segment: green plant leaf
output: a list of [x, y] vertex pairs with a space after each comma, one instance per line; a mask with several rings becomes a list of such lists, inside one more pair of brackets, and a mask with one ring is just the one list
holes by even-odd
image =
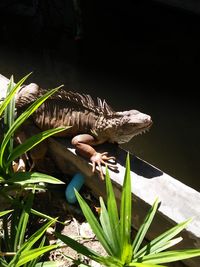
[[10, 183], [15, 183], [23, 185], [33, 183], [39, 183], [44, 182], [42, 183], [59, 184], [65, 184], [65, 183], [54, 177], [46, 174], [35, 172], [17, 172], [19, 173], [14, 173], [11, 178], [7, 180], [7, 183], [12, 184]]
[[130, 263], [127, 265], [125, 266], [129, 267], [127, 266], [134, 267], [166, 267], [168, 266], [159, 265], [144, 263], [139, 263], [133, 262], [135, 263]]
[[100, 219], [101, 225], [103, 230], [108, 243], [109, 243], [110, 247], [112, 251], [112, 256], [116, 256], [116, 255], [119, 256], [119, 254], [117, 255], [118, 249], [118, 247], [116, 247], [115, 240], [113, 237], [112, 230], [108, 213], [103, 200], [101, 196], [100, 199]]
[[[13, 96], [12, 98], [6, 107], [4, 113], [4, 124], [7, 131], [13, 125], [14, 121], [15, 103], [15, 99]], [[7, 96], [11, 92], [14, 87], [14, 82], [13, 77], [12, 75], [7, 89]], [[8, 150], [8, 154], [12, 152], [13, 148], [13, 138], [14, 137], [10, 138], [9, 143]]]
[[[30, 249], [32, 250], [23, 251], [19, 257], [19, 259], [15, 266], [15, 267], [19, 267], [33, 260], [38, 257], [39, 257], [49, 251], [57, 248], [58, 247], [57, 243], [56, 245], [52, 245], [46, 246], [40, 248]], [[10, 267], [10, 265], [8, 266]]]
[[22, 78], [14, 87], [6, 97], [5, 99], [0, 106], [0, 116], [1, 116], [6, 107], [11, 100], [15, 94], [16, 92], [25, 81], [31, 74], [30, 72], [29, 74]]
[[56, 128], [47, 130], [37, 134], [29, 138], [23, 143], [17, 146], [13, 151], [8, 158], [6, 166], [7, 168], [11, 163], [13, 161], [21, 155], [25, 153], [47, 138], [55, 134], [65, 130], [70, 127], [59, 127], [61, 128]]
[[121, 200], [120, 211], [120, 236], [121, 240], [122, 250], [121, 260], [125, 262], [130, 262], [130, 261], [132, 257], [132, 248], [130, 239], [131, 227], [131, 219], [132, 207], [131, 202], [132, 204], [131, 191], [131, 187], [130, 166], [130, 161], [129, 154], [127, 154], [126, 165], [126, 170], [124, 178], [124, 183], [123, 183]]
[[21, 250], [22, 251], [27, 251], [39, 240], [49, 227], [57, 221], [57, 218], [50, 220], [44, 225], [37, 230], [27, 241], [27, 242], [22, 245]]
[[76, 189], [75, 192], [75, 193], [80, 206], [85, 217], [90, 225], [91, 228], [99, 241], [109, 255], [112, 255], [112, 250], [107, 240], [106, 236], [101, 227], [99, 223], [96, 218], [92, 212], [90, 208], [81, 196], [77, 191]]
[[134, 257], [135, 259], [138, 258], [142, 257], [147, 254], [151, 254], [156, 252], [159, 248], [165, 245], [168, 241], [174, 237], [184, 229], [192, 219], [189, 219], [185, 221], [179, 224], [178, 224], [165, 232], [153, 240], [136, 253], [135, 257]]
[[4, 182], [5, 181], [4, 177], [0, 175], [0, 183]]
[[[21, 247], [13, 258], [9, 264], [9, 267], [14, 267], [21, 266], [21, 265], [18, 265], [20, 260], [20, 264], [23, 260], [23, 256], [27, 258], [26, 259], [27, 261], [31, 257], [31, 260], [35, 258], [33, 257], [30, 256], [29, 253], [32, 247], [44, 234], [49, 227], [53, 224], [54, 224], [57, 219], [56, 218], [54, 219], [49, 221], [44, 225], [37, 230], [25, 243], [21, 245]], [[37, 257], [38, 257], [44, 253], [46, 252], [40, 248], [36, 251], [32, 250], [36, 258]], [[46, 251], [53, 249], [52, 247], [50, 248], [46, 247], [47, 250]], [[54, 246], [57, 247], [57, 245]]]
[[158, 199], [156, 199], [150, 210], [145, 218], [143, 223], [140, 227], [137, 233], [133, 243], [132, 245], [133, 251], [133, 257], [134, 257], [143, 241], [146, 234], [151, 224], [156, 212], [157, 211], [159, 202]]
[[95, 259], [99, 257], [99, 254], [79, 243], [75, 240], [71, 238], [68, 236], [63, 235], [57, 232], [55, 232], [55, 236], [59, 239], [64, 243], [66, 244], [79, 253], [81, 253], [83, 255], [92, 259]]
[[99, 254], [79, 243], [73, 239], [69, 237], [56, 232], [55, 235], [56, 237], [66, 244], [79, 253], [99, 263], [109, 267], [123, 267], [123, 263], [119, 260], [114, 257], [104, 257], [99, 255]]
[[[37, 257], [26, 264], [26, 267], [36, 267], [34, 266], [38, 263], [42, 256], [39, 256]], [[46, 238], [46, 236], [43, 236], [43, 237], [38, 247], [40, 248], [44, 247], [45, 242]]]
[[[24, 239], [26, 231], [29, 218], [31, 208], [33, 204], [33, 202], [34, 196], [32, 192], [30, 192], [23, 207], [20, 218], [18, 223], [16, 232], [15, 234], [14, 249], [15, 253], [18, 249], [20, 249], [22, 244], [24, 243]], [[16, 225], [15, 226], [16, 228]]]
[[121, 249], [119, 231], [119, 218], [117, 205], [113, 189], [110, 177], [108, 170], [108, 168], [106, 168], [106, 185], [107, 203], [107, 207], [110, 224], [111, 229], [112, 233], [112, 238], [115, 245], [115, 256], [119, 255]]
[[[50, 216], [35, 210], [36, 209], [31, 209], [31, 213], [39, 217], [49, 220], [54, 220], [54, 218]], [[61, 224], [65, 225], [65, 223], [58, 220], [55, 221]]]
[[183, 240], [183, 238], [181, 237], [177, 237], [179, 238], [175, 238], [170, 240], [161, 246], [157, 249], [156, 248], [156, 253], [158, 253], [162, 251], [166, 250], [171, 247], [177, 244]]
[[1, 211], [0, 213], [0, 217], [1, 217], [7, 214], [12, 212], [14, 210], [8, 210], [4, 211]]
[[189, 249], [185, 250], [178, 250], [162, 252], [151, 255], [147, 255], [142, 258], [142, 262], [147, 263], [155, 264], [159, 264], [173, 262], [187, 259], [200, 256], [200, 249]]
[[0, 266], [3, 267], [8, 267], [8, 263], [2, 258], [1, 257], [0, 255]]
[[7, 160], [4, 157], [4, 153], [7, 145], [10, 139], [15, 132], [22, 123], [38, 108], [44, 101], [58, 90], [61, 86], [58, 87], [49, 91], [42, 96], [38, 99], [31, 105], [27, 108], [27, 110], [22, 113], [15, 121], [12, 126], [7, 132], [6, 135], [5, 135], [0, 148], [0, 167], [3, 168], [6, 163]]

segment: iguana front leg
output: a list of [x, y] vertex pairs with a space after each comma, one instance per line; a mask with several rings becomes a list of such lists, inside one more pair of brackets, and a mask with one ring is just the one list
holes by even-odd
[[115, 170], [117, 169], [117, 166], [115, 164], [108, 162], [111, 160], [115, 160], [115, 157], [110, 157], [108, 156], [108, 152], [100, 153], [95, 150], [92, 146], [100, 144], [100, 142], [91, 135], [87, 134], [82, 134], [75, 136], [72, 140], [72, 145], [74, 145], [78, 153], [83, 156], [89, 159], [92, 163], [92, 171], [94, 172], [97, 166], [99, 167], [100, 175], [101, 178], [104, 179], [104, 173], [103, 175], [102, 165], [105, 165]]

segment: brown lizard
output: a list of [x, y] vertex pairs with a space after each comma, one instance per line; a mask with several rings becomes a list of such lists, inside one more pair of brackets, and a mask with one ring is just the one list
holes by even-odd
[[[105, 100], [97, 99], [96, 103], [89, 95], [76, 93], [71, 91], [66, 91], [62, 89], [46, 100], [34, 113], [32, 117], [34, 124], [41, 130], [46, 130], [52, 128], [64, 126], [72, 126], [65, 131], [58, 134], [57, 136], [68, 137], [72, 138], [71, 142], [75, 147], [78, 153], [87, 158], [92, 162], [92, 169], [94, 173], [97, 165], [99, 167], [100, 175], [103, 179], [102, 165], [106, 165], [111, 168], [116, 169], [115, 163], [109, 161], [115, 160], [113, 156], [108, 156], [108, 152], [100, 153], [95, 150], [93, 146], [101, 144], [105, 142], [116, 143], [120, 144], [128, 142], [135, 136], [148, 130], [152, 126], [152, 121], [150, 116], [135, 110], [124, 111], [116, 112], [107, 104]], [[33, 83], [27, 86], [22, 87], [16, 95], [16, 107], [18, 111], [23, 110], [40, 96], [44, 94], [47, 90], [41, 88], [37, 85]]]

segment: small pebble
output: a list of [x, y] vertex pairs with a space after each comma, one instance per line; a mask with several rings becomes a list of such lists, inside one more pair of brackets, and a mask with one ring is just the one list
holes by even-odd
[[77, 201], [74, 189], [76, 189], [78, 191], [80, 190], [84, 183], [84, 176], [80, 173], [76, 173], [71, 180], [67, 186], [65, 192], [65, 194], [67, 202], [72, 204], [76, 202]]

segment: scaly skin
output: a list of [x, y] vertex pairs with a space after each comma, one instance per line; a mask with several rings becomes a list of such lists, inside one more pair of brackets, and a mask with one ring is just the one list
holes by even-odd
[[[118, 112], [113, 111], [103, 99], [103, 101], [98, 98], [96, 104], [89, 95], [83, 95], [69, 91], [61, 90], [46, 100], [36, 111], [32, 116], [34, 123], [40, 130], [44, 130], [64, 126], [71, 126], [71, 128], [56, 135], [59, 136], [72, 138], [72, 143], [75, 147], [78, 153], [87, 158], [92, 162], [93, 167], [93, 171], [95, 171], [97, 165], [99, 167], [100, 175], [103, 180], [103, 176], [102, 165], [106, 165], [113, 169], [117, 169], [116, 165], [112, 162], [116, 158], [108, 156], [108, 152], [98, 153], [93, 146], [106, 142], [122, 144], [128, 142], [135, 136], [148, 130], [152, 126], [152, 121], [150, 116], [135, 110], [133, 110]], [[16, 107], [20, 113], [24, 109], [40, 96], [44, 94], [46, 90], [40, 88], [35, 84], [30, 84], [20, 90], [16, 96]]]

